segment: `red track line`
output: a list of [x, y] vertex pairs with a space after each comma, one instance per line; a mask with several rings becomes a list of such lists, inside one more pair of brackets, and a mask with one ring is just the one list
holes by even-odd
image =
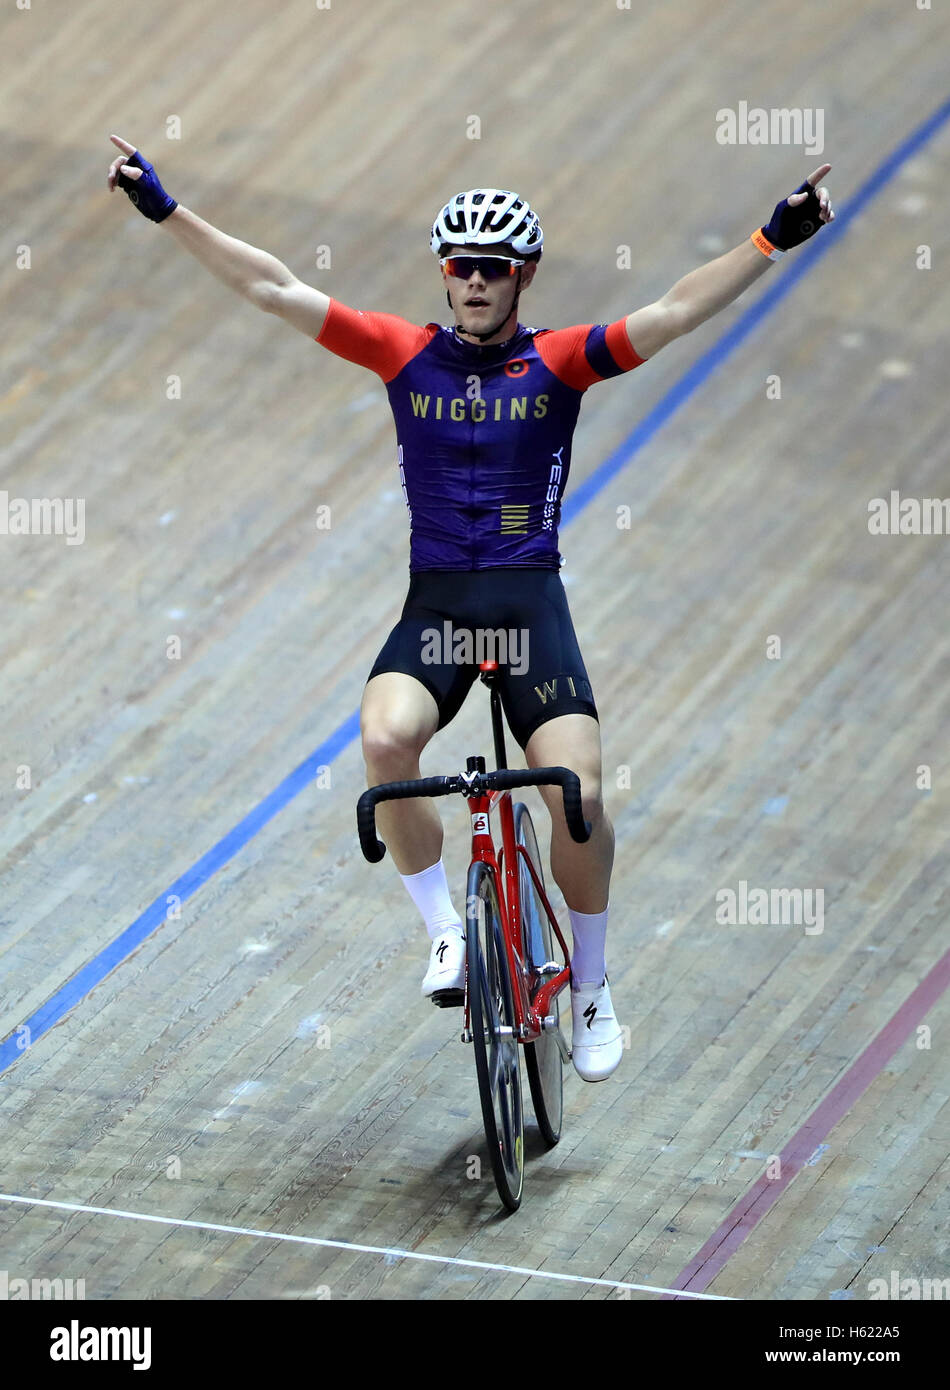
[[[901, 1046], [912, 1030], [950, 985], [950, 953], [949, 949], [940, 959], [797, 1131], [780, 1155], [780, 1178], [770, 1179], [763, 1175], [737, 1204], [697, 1254], [671, 1283], [671, 1288], [694, 1292], [704, 1291], [805, 1164], [825, 1137], [860, 1097]], [[676, 1299], [676, 1294], [664, 1294], [663, 1299]]]

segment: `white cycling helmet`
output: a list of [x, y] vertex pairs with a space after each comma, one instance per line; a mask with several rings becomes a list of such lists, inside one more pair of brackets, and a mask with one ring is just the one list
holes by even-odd
[[470, 245], [487, 246], [504, 243], [509, 244], [521, 255], [540, 257], [543, 244], [543, 232], [538, 219], [526, 201], [511, 191], [483, 188], [457, 193], [441, 211], [433, 225], [430, 241], [431, 251], [440, 256], [447, 245]]

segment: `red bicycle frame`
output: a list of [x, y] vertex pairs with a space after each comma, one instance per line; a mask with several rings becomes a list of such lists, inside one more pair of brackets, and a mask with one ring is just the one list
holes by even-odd
[[[570, 982], [569, 951], [534, 865], [524, 847], [516, 843], [510, 791], [494, 791], [467, 798], [472, 822], [472, 862], [481, 861], [488, 864], [495, 882], [510, 976], [514, 984], [514, 1001], [518, 1040], [532, 1043], [544, 1030], [544, 1019], [549, 1016], [554, 998]], [[528, 868], [540, 901], [564, 954], [564, 967], [540, 985], [532, 1001], [525, 983], [527, 972], [523, 955], [522, 908], [518, 866], [519, 854]], [[489, 820], [491, 811], [497, 808], [501, 814], [502, 846], [500, 857], [496, 856]], [[465, 1035], [469, 1033], [470, 1025], [468, 992], [466, 988], [464, 1024]]]

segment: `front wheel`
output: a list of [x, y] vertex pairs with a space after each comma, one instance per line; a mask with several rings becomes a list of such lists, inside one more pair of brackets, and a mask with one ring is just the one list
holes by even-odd
[[523, 1121], [520, 1062], [512, 987], [494, 877], [487, 864], [479, 861], [470, 867], [467, 889], [466, 916], [466, 942], [470, 1020], [484, 1128], [497, 1189], [506, 1208], [513, 1212], [520, 1206], [524, 1178]]
[[[554, 1031], [546, 1031], [534, 1041], [525, 1044], [525, 1062], [534, 1110], [540, 1131], [549, 1147], [557, 1144], [560, 1139], [563, 1115], [563, 1061]], [[524, 955], [529, 972], [528, 987], [531, 999], [545, 977], [540, 968], [555, 964], [555, 940], [548, 917], [523, 855], [518, 851], [519, 893], [521, 902]], [[514, 808], [514, 826], [516, 845], [523, 846], [543, 885], [543, 870], [535, 832], [529, 811], [525, 804], [519, 802]], [[556, 996], [552, 1002], [551, 1011], [560, 1028], [559, 1002]]]

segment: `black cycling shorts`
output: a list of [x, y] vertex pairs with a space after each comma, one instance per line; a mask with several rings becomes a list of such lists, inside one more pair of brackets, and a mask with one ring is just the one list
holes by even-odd
[[366, 680], [386, 672], [401, 672], [417, 678], [432, 694], [439, 708], [439, 730], [456, 716], [479, 672], [479, 661], [492, 658], [500, 664], [497, 684], [508, 725], [522, 750], [541, 723], [564, 714], [581, 713], [598, 718], [591, 687], [575, 634], [560, 573], [549, 568], [507, 567], [476, 571], [425, 571], [412, 574], [401, 617], [389, 636]]

